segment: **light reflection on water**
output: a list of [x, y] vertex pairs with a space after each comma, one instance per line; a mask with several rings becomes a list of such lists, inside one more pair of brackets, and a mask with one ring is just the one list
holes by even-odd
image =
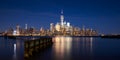
[[14, 49], [13, 60], [16, 60], [16, 44], [14, 44]]
[[[70, 55], [72, 44], [72, 38], [70, 37], [55, 37], [54, 40], [54, 50], [55, 56], [61, 59], [63, 59], [65, 57], [67, 58], [68, 55]], [[66, 55], [67, 56], [65, 56], [65, 55]]]
[[[120, 60], [120, 46], [119, 48], [120, 44], [120, 39], [103, 39], [99, 37], [69, 37], [55, 36], [57, 37], [53, 37], [53, 42], [54, 42], [52, 46], [46, 49], [33, 57], [32, 56], [32, 60]], [[21, 40], [7, 39], [6, 39], [2, 37], [0, 37], [0, 60], [24, 60], [24, 44], [23, 42], [25, 41]]]
[[[57, 36], [59, 37], [54, 37], [53, 39], [54, 43], [54, 47], [53, 47], [55, 55], [55, 60], [59, 58], [60, 59], [64, 60], [68, 59], [69, 60], [73, 58], [70, 58], [74, 55], [78, 56], [76, 55], [81, 56], [92, 56], [92, 51], [93, 49], [92, 44], [93, 46], [92, 42], [93, 44], [93, 38], [91, 37], [86, 38], [88, 37], [85, 38], [84, 37], [82, 38], [77, 38], [79, 37], [74, 38], [70, 37], [61, 37]], [[75, 53], [72, 52], [76, 51], [75, 52]]]
[[18, 40], [8, 39], [3, 38], [5, 37], [0, 37], [0, 60], [22, 60], [25, 58], [23, 56], [24, 52], [23, 54], [24, 50], [24, 48], [23, 45], [24, 47], [22, 40]]

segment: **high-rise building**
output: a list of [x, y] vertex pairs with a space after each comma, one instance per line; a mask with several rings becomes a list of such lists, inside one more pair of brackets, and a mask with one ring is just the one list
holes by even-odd
[[70, 27], [70, 23], [68, 21], [67, 23], [67, 27]]
[[27, 24], [25, 24], [25, 28], [27, 31], [28, 27]]
[[61, 27], [59, 23], [58, 22], [55, 26], [56, 31], [60, 31]]
[[54, 32], [54, 24], [52, 23], [50, 23], [50, 31], [53, 32]]
[[[55, 23], [55, 27], [52, 22], [50, 25], [50, 31], [54, 31], [52, 30], [56, 31], [52, 34], [55, 35], [53, 34], [62, 35], [69, 35], [82, 36], [91, 36], [95, 35], [96, 31], [94, 31], [91, 29], [92, 30], [85, 28], [84, 24], [83, 27], [81, 29], [77, 27], [75, 27], [69, 24], [71, 23], [64, 20], [63, 10], [61, 10], [60, 20], [61, 21], [56, 24]], [[93, 33], [94, 33], [94, 34], [93, 35]]]
[[20, 35], [20, 26], [18, 24], [16, 27], [16, 30], [13, 31], [13, 35]]
[[63, 10], [61, 10], [61, 15], [60, 17], [61, 23], [62, 28], [64, 24], [64, 19]]
[[19, 35], [20, 33], [20, 26], [18, 24], [16, 27], [16, 34]]

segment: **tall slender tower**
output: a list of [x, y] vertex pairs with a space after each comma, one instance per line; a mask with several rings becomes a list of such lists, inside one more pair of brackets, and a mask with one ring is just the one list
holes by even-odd
[[50, 23], [50, 31], [54, 32], [52, 31], [54, 31], [54, 27], [53, 23]]
[[20, 33], [20, 26], [18, 24], [16, 27], [16, 34], [19, 35]]
[[28, 26], [27, 28], [27, 24], [25, 24], [25, 28], [27, 31]]
[[85, 26], [83, 24], [82, 30], [85, 31]]
[[64, 24], [64, 21], [63, 10], [61, 10], [60, 21], [61, 19], [61, 26], [65, 25]]

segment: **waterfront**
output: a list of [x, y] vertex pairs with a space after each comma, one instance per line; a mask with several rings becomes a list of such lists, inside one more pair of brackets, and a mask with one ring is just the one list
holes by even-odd
[[[52, 60], [120, 60], [120, 46], [119, 48], [120, 44], [120, 39], [109, 39], [97, 37], [66, 37], [56, 36], [58, 37], [53, 37], [53, 45], [50, 47], [39, 53], [34, 55], [35, 56], [30, 57], [31, 60], [49, 60], [47, 59]], [[7, 39], [3, 37], [0, 37], [0, 60], [25, 60], [24, 57], [24, 44], [23, 42], [25, 41], [21, 40]]]
[[50, 23], [50, 25], [49, 29], [44, 29], [44, 27], [40, 27], [42, 28], [37, 29], [34, 27], [29, 27], [28, 29], [28, 24], [25, 24], [25, 28], [21, 28], [20, 25], [17, 24], [15, 30], [14, 28], [10, 28], [3, 32], [1, 32], [1, 35], [4, 36], [59, 36], [57, 35], [64, 36], [98, 36], [99, 34], [97, 30], [95, 29], [89, 28], [85, 28], [84, 24], [82, 28], [76, 26], [76, 27], [71, 25], [70, 22], [68, 22], [64, 21], [63, 9], [62, 11], [61, 9], [60, 22], [57, 22], [54, 26], [54, 23]]

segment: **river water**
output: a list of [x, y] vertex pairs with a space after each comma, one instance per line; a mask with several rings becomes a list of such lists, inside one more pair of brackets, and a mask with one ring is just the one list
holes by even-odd
[[[52, 38], [53, 42], [53, 45], [45, 49], [43, 49], [45, 50], [39, 53], [37, 53], [33, 56], [29, 58], [31, 59], [28, 60], [120, 60], [120, 39], [111, 39], [96, 37], [67, 37], [57, 36]], [[0, 60], [25, 60], [24, 57], [24, 41], [22, 40], [18, 40], [10, 39], [2, 37], [0, 37]]]

